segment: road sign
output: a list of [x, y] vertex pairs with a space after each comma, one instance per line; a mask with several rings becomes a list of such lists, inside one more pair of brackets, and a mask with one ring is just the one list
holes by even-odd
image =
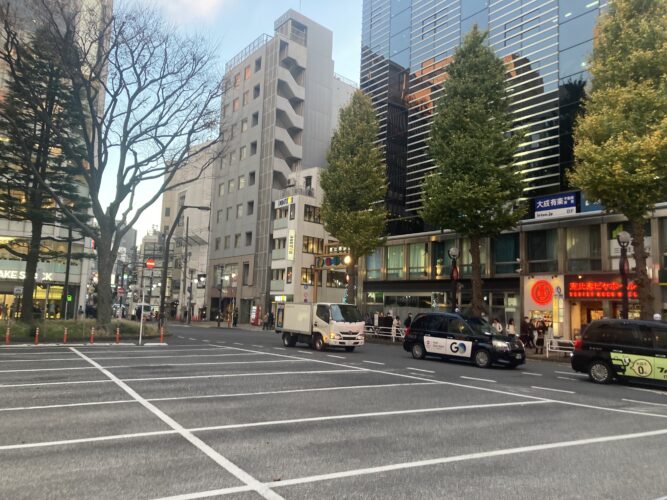
[[121, 287], [118, 287], [117, 290], [117, 295], [125, 295], [125, 289]]
[[155, 266], [155, 260], [151, 258], [148, 258], [145, 263], [145, 267], [148, 269], [153, 269]]
[[23, 294], [23, 287], [21, 286], [16, 286], [18, 287], [14, 287], [14, 291], [13, 291], [15, 296], [22, 296]]

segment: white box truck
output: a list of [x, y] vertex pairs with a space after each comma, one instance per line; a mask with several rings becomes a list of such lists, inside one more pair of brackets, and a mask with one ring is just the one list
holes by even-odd
[[282, 303], [277, 306], [275, 331], [282, 336], [283, 344], [287, 347], [294, 347], [297, 342], [308, 344], [316, 350], [321, 351], [329, 347], [342, 347], [348, 352], [352, 352], [356, 347], [364, 344], [364, 328], [365, 324], [356, 306], [351, 304], [323, 303], [308, 304]]

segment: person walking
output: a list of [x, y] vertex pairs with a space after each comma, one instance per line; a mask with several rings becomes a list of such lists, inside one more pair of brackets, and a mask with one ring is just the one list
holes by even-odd
[[392, 324], [391, 331], [392, 342], [394, 342], [398, 333], [399, 333], [400, 328], [401, 324], [400, 319], [398, 315], [396, 315], [393, 320]]
[[263, 317], [262, 326], [262, 330], [268, 330], [269, 314], [270, 313], [266, 312]]
[[239, 312], [238, 308], [235, 308], [233, 314], [233, 323], [232, 321], [233, 327], [236, 327], [238, 322]]
[[496, 333], [501, 334], [503, 330], [503, 328], [502, 324], [499, 320], [498, 318], [494, 318], [492, 322], [492, 326]]
[[404, 326], [405, 328], [409, 328], [411, 326], [412, 320], [412, 313], [408, 313], [408, 315], [404, 322]]
[[544, 347], [545, 337], [547, 330], [545, 321], [542, 319], [537, 322], [536, 328], [535, 353], [538, 354], [544, 354]]
[[526, 347], [531, 347], [532, 343], [532, 326], [528, 316], [525, 316], [520, 326], [520, 339]]
[[268, 315], [268, 330], [273, 330], [274, 328], [274, 316], [273, 311], [270, 311]]
[[506, 330], [508, 334], [513, 336], [516, 335], [515, 323], [513, 318], [510, 318], [506, 326]]

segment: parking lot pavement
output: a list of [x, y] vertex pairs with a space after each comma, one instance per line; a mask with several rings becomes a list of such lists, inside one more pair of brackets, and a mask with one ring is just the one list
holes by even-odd
[[313, 352], [305, 346], [285, 350], [277, 336], [264, 332], [171, 327], [176, 333], [167, 346], [91, 346], [68, 348], [0, 348], [0, 498], [217, 498], [482, 498], [486, 497], [551, 498], [656, 497], [667, 492], [667, 479], [661, 471], [667, 439], [667, 392], [634, 386], [595, 386], [571, 371], [566, 363], [532, 362], [517, 370], [482, 370], [462, 364], [415, 360], [397, 345], [367, 345], [353, 353], [341, 351]]

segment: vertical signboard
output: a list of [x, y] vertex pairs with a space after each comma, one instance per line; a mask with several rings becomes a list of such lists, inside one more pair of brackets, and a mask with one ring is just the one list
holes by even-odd
[[288, 232], [287, 249], [287, 260], [294, 261], [295, 259], [295, 243], [296, 235], [294, 229], [290, 229]]

